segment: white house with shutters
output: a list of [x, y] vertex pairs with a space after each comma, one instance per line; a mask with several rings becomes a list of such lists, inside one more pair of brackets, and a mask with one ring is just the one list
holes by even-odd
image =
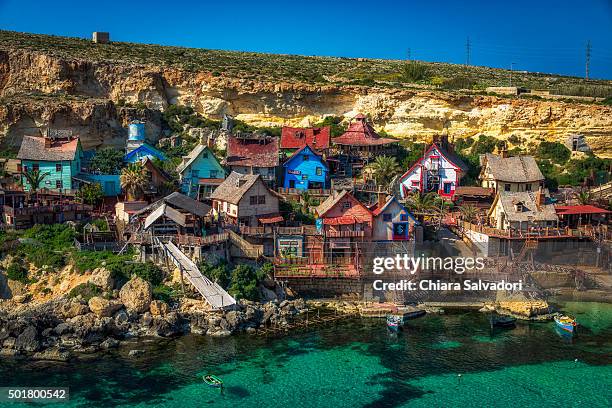
[[405, 173], [400, 177], [400, 194], [402, 198], [415, 191], [422, 193], [435, 192], [439, 195], [446, 198], [452, 198], [456, 189], [459, 185], [461, 179], [468, 169], [466, 165], [454, 152], [446, 137], [443, 137], [440, 141], [435, 140], [422, 157]]

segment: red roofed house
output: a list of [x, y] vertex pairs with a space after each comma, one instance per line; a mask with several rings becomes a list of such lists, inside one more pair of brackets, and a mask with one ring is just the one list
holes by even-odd
[[[358, 114], [350, 125], [345, 133], [340, 136], [333, 139], [332, 142], [338, 150], [340, 157], [341, 164], [338, 170], [339, 175], [342, 175], [343, 170], [345, 175], [351, 177], [353, 172], [353, 168], [363, 166], [365, 161], [379, 155], [394, 155], [397, 147], [397, 140], [389, 138], [384, 138], [377, 134], [364, 115]], [[347, 165], [342, 165], [343, 160]]]
[[556, 206], [555, 210], [562, 224], [567, 227], [574, 228], [584, 225], [598, 225], [607, 223], [607, 215], [612, 212], [592, 205], [570, 205], [566, 206]]
[[447, 136], [443, 136], [440, 140], [435, 139], [433, 143], [421, 158], [405, 173], [400, 177], [400, 194], [403, 199], [412, 191], [419, 191], [420, 193], [435, 192], [439, 195], [446, 198], [452, 198], [456, 189], [459, 185], [460, 180], [467, 171], [468, 167], [458, 156], [453, 153], [452, 147], [448, 142]]
[[277, 137], [263, 136], [254, 136], [246, 137], [228, 136], [227, 153], [225, 163], [231, 170], [241, 174], [246, 174], [261, 175], [261, 178], [269, 185], [275, 187], [277, 178], [276, 174], [279, 163], [279, 141]]
[[395, 196], [380, 194], [378, 198], [378, 202], [369, 208], [373, 215], [373, 228], [372, 241], [406, 241], [415, 239], [415, 224], [419, 224], [414, 216], [399, 202]]
[[282, 129], [280, 144], [281, 151], [289, 156], [298, 150], [306, 146], [309, 146], [320, 153], [326, 153], [330, 146], [330, 128], [329, 126], [317, 128], [296, 128], [284, 126]]
[[361, 253], [356, 243], [372, 236], [373, 216], [371, 211], [344, 189], [342, 192], [335, 192], [316, 208], [316, 214], [319, 219], [317, 226], [322, 230], [324, 238], [324, 257], [329, 262], [359, 266]]

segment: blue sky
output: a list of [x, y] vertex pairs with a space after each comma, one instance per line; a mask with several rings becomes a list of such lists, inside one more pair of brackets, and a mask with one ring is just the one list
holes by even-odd
[[111, 40], [194, 47], [292, 54], [405, 59], [410, 49], [412, 59], [458, 63], [466, 61], [466, 39], [470, 36], [472, 64], [506, 68], [513, 62], [515, 69], [585, 76], [585, 47], [588, 40], [592, 41], [591, 77], [612, 79], [612, 0], [549, 0], [475, 1], [471, 0], [405, 1], [333, 1], [220, 1], [115, 1], [55, 1], [0, 0], [0, 29], [80, 37], [89, 37], [92, 31], [111, 31]]

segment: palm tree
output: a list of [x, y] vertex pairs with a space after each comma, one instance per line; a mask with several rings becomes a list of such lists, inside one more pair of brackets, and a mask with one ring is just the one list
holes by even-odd
[[477, 208], [473, 205], [469, 204], [464, 204], [459, 207], [460, 213], [461, 213], [461, 217], [466, 221], [472, 223], [475, 221], [477, 217], [479, 212]]
[[581, 205], [585, 205], [589, 204], [593, 201], [593, 197], [590, 191], [582, 191], [576, 194], [575, 193], [575, 197]]
[[309, 213], [311, 207], [315, 206], [316, 204], [316, 200], [308, 191], [304, 191], [300, 196], [300, 199], [304, 213]]
[[416, 192], [407, 199], [407, 205], [410, 210], [417, 215], [417, 219], [422, 223], [424, 216], [424, 214], [436, 210], [436, 197], [435, 193], [431, 192], [423, 194]]
[[148, 176], [144, 167], [139, 163], [131, 163], [121, 171], [120, 180], [121, 186], [126, 192], [126, 197], [129, 202], [130, 199], [134, 200], [142, 196], [148, 182]]
[[379, 156], [368, 166], [372, 171], [374, 175], [374, 178], [379, 185], [387, 185], [400, 170], [400, 168], [395, 158], [390, 156]]
[[30, 191], [35, 194], [38, 202], [38, 190], [40, 186], [44, 180], [49, 174], [49, 172], [44, 172], [43, 174], [40, 170], [36, 169], [37, 170], [31, 170], [23, 172], [23, 175], [30, 187]]

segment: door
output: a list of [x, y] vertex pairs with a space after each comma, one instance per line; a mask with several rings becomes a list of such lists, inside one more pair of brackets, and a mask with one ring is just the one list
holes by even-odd
[[289, 180], [289, 188], [294, 189], [295, 187], [295, 180]]

